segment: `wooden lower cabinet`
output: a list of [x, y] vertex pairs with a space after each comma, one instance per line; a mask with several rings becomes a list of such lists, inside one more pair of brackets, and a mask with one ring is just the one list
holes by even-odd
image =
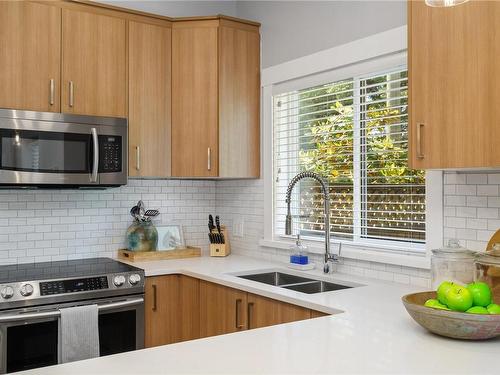
[[199, 317], [199, 280], [194, 278], [181, 275], [165, 275], [167, 276], [149, 277], [146, 280], [145, 293], [145, 346], [150, 347], [195, 339], [199, 337], [200, 320]]
[[311, 310], [311, 316], [312, 320], [314, 318], [323, 317], [329, 315], [329, 314], [322, 312], [314, 310]]
[[204, 281], [200, 281], [200, 327], [201, 337], [206, 337], [240, 331], [247, 329], [247, 318], [246, 314], [247, 310], [247, 293], [239, 290]]
[[245, 292], [240, 290], [201, 280], [181, 275], [165, 275], [167, 276], [148, 277], [146, 281], [145, 302], [145, 346], [149, 347], [213, 336], [318, 317], [328, 315], [321, 312]]
[[247, 300], [248, 301], [247, 312], [248, 319], [247, 324], [248, 329], [258, 328], [301, 320], [310, 319], [311, 317], [311, 310], [303, 307], [278, 301], [268, 298], [249, 293]]

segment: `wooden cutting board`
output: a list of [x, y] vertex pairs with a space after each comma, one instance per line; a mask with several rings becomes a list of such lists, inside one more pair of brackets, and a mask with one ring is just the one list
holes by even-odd
[[197, 257], [201, 257], [201, 248], [197, 247], [192, 247], [188, 246], [188, 247], [182, 249], [178, 249], [165, 251], [152, 251], [136, 252], [123, 249], [118, 250], [118, 258], [126, 260], [133, 262], [142, 261], [169, 260], [170, 259], [177, 259]]
[[500, 229], [498, 229], [494, 235], [491, 238], [488, 243], [486, 250], [488, 252], [493, 250], [493, 246], [497, 243], [500, 243]]

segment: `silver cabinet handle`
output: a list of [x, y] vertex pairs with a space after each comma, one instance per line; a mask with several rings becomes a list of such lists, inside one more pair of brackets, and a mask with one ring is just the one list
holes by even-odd
[[94, 150], [92, 171], [90, 179], [90, 182], [94, 182], [93, 183], [97, 182], [98, 175], [99, 155], [99, 144], [97, 132], [96, 128], [91, 128], [91, 132], [93, 141], [93, 146]]
[[69, 106], [72, 107], [74, 106], [74, 86], [73, 81], [69, 81]]
[[208, 147], [207, 152], [207, 167], [208, 171], [211, 171], [211, 149], [212, 148]]
[[[59, 317], [61, 312], [57, 309], [54, 310], [46, 311], [47, 312], [26, 313], [14, 314], [0, 315], [0, 323], [4, 323], [18, 321], [24, 321], [44, 318]], [[98, 310], [103, 311], [137, 305], [144, 303], [144, 298], [137, 298], [121, 301], [98, 305]]]
[[136, 170], [139, 171], [140, 169], [140, 146], [136, 146]]
[[422, 159], [424, 158], [424, 154], [422, 150], [422, 130], [425, 125], [424, 123], [417, 123], [417, 131], [416, 135], [417, 139], [417, 158]]
[[50, 90], [49, 99], [49, 103], [50, 105], [54, 105], [55, 86], [55, 82], [54, 79], [50, 79], [50, 85], [49, 83]]

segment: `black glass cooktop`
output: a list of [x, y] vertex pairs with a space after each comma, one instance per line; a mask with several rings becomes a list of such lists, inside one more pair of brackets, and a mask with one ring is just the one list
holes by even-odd
[[143, 271], [138, 268], [125, 264], [109, 258], [89, 258], [87, 259], [34, 263], [0, 266], [0, 283], [11, 283], [29, 281], [45, 280], [66, 278], [98, 276], [115, 273], [121, 273], [135, 271]]

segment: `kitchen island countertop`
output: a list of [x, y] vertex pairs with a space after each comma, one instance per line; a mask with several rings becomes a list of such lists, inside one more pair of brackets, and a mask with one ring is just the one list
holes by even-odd
[[[404, 285], [340, 274], [324, 275], [319, 271], [298, 272], [287, 269], [284, 264], [250, 258], [234, 254], [226, 258], [214, 258], [206, 257], [177, 260], [132, 263], [145, 270], [146, 276], [152, 276], [179, 273], [313, 309], [334, 314], [329, 316], [141, 350], [27, 371], [21, 374], [57, 375], [62, 374], [156, 374], [201, 373], [233, 374], [254, 373], [302, 373], [363, 374], [384, 373], [413, 374], [480, 374], [498, 374], [500, 366], [500, 339], [478, 342], [470, 342], [443, 338], [429, 333], [414, 322], [406, 312], [401, 301], [402, 295], [423, 289]], [[318, 294], [305, 294], [239, 278], [233, 274], [266, 270], [278, 270], [332, 281], [364, 284], [359, 287]]]

